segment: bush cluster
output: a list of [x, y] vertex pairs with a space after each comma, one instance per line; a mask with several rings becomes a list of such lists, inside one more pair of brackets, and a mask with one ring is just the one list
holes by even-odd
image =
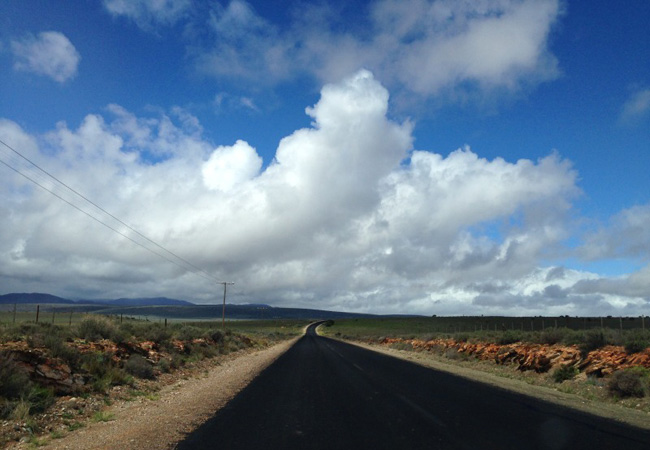
[[[99, 393], [105, 393], [115, 385], [133, 385], [134, 378], [153, 379], [157, 373], [167, 373], [188, 363], [230, 352], [254, 345], [247, 337], [234, 333], [217, 329], [215, 324], [171, 324], [165, 327], [162, 323], [123, 321], [110, 317], [89, 315], [72, 327], [55, 325], [45, 322], [40, 323], [0, 324], [0, 342], [24, 340], [32, 348], [46, 349], [48, 356], [59, 359], [69, 365], [73, 371], [82, 373], [88, 378], [87, 389]], [[0, 354], [0, 419], [13, 418], [27, 419], [29, 415], [45, 411], [54, 401], [54, 392], [31, 381], [25, 369], [14, 361], [6, 354]], [[116, 343], [152, 341], [170, 354], [154, 365], [141, 355], [133, 354], [121, 366], [114, 361], [112, 353], [94, 352], [82, 353], [70, 343], [75, 339], [83, 339], [87, 341], [110, 340]], [[180, 352], [172, 344], [175, 339], [185, 342], [184, 351]]]
[[577, 367], [570, 365], [562, 365], [554, 370], [552, 374], [552, 379], [557, 383], [561, 383], [561, 382], [574, 379], [579, 373], [579, 371]]
[[642, 397], [650, 395], [650, 370], [640, 367], [633, 367], [615, 372], [609, 381], [608, 385], [608, 389], [611, 394], [617, 397]]
[[35, 384], [30, 381], [29, 377], [24, 368], [15, 363], [7, 354], [2, 353], [0, 356], [0, 418], [4, 419], [14, 417], [19, 410], [24, 411], [19, 413], [21, 419], [26, 414], [31, 414], [43, 412], [54, 403], [54, 394], [52, 390]]
[[146, 379], [154, 379], [154, 372], [152, 364], [147, 361], [142, 355], [134, 354], [129, 357], [124, 366], [125, 371], [130, 374], [139, 378]]

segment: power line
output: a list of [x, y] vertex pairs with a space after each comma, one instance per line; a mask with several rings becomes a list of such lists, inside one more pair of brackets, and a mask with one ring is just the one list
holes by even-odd
[[154, 246], [167, 254], [172, 256], [175, 260], [147, 246], [114, 227], [68, 200], [8, 163], [2, 160], [0, 162], [7, 167], [28, 180], [102, 225], [139, 246], [163, 259], [184, 269], [194, 273], [206, 279], [220, 283], [224, 283], [199, 267], [195, 265], [141, 233], [134, 228], [115, 216], [47, 171], [12, 147], [0, 139], [0, 143], [17, 155], [32, 166], [58, 184], [111, 218]]

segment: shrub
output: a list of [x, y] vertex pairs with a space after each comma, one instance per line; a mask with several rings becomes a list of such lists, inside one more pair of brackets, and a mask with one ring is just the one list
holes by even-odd
[[11, 357], [3, 353], [0, 356], [0, 397], [12, 400], [19, 399], [27, 394], [31, 388], [31, 384], [27, 372], [13, 361]]
[[66, 345], [63, 339], [59, 335], [53, 334], [54, 335], [49, 335], [44, 338], [44, 346], [50, 350], [50, 355], [55, 358], [60, 358], [71, 367], [76, 368], [81, 364], [81, 353], [75, 348]]
[[560, 383], [564, 381], [573, 379], [578, 375], [579, 371], [575, 366], [567, 365], [562, 365], [555, 370], [552, 374], [552, 378], [556, 383]]
[[106, 392], [112, 386], [126, 384], [130, 384], [132, 380], [129, 375], [119, 368], [115, 366], [109, 353], [102, 353], [96, 352], [84, 355], [83, 359], [82, 368], [87, 371], [92, 378], [91, 387], [98, 392]]
[[649, 393], [650, 389], [650, 370], [640, 367], [633, 367], [615, 372], [609, 382], [608, 387], [610, 394], [622, 397], [643, 397]]
[[158, 362], [157, 366], [161, 372], [162, 373], [170, 373], [171, 371], [171, 364], [170, 360], [162, 358]]
[[116, 332], [116, 328], [113, 322], [108, 319], [109, 318], [98, 316], [91, 316], [83, 318], [78, 327], [79, 336], [87, 340], [94, 341], [101, 339], [111, 339]]
[[628, 354], [638, 353], [643, 351], [650, 346], [650, 332], [640, 330], [636, 330], [626, 335], [624, 341], [624, 345], [625, 349]]
[[163, 326], [159, 324], [151, 324], [147, 329], [143, 330], [143, 336], [146, 340], [151, 341], [159, 345], [164, 345], [168, 343], [172, 336], [171, 331], [167, 329]]
[[178, 330], [177, 335], [178, 339], [184, 341], [189, 341], [195, 339], [199, 337], [203, 334], [203, 330], [197, 327], [189, 325], [184, 325]]
[[561, 342], [564, 342], [566, 337], [570, 334], [570, 330], [563, 328], [549, 328], [544, 330], [539, 334], [538, 343], [542, 344], [551, 345], [557, 344]]
[[224, 339], [224, 333], [220, 331], [216, 330], [218, 331], [215, 331], [210, 334], [210, 338], [216, 343], [223, 343]]
[[497, 340], [497, 344], [502, 345], [507, 345], [522, 341], [522, 336], [521, 332], [509, 330], [503, 333]]
[[55, 401], [54, 396], [53, 390], [49, 388], [41, 387], [43, 386], [34, 385], [30, 390], [27, 396], [27, 400], [30, 404], [29, 413], [32, 414], [41, 413], [47, 410]]
[[134, 354], [126, 362], [124, 367], [127, 373], [128, 373], [139, 378], [148, 379], [155, 379], [154, 372], [152, 365], [144, 357], [140, 355]]
[[457, 349], [453, 348], [449, 348], [444, 352], [444, 356], [448, 359], [453, 360], [459, 360], [463, 359], [463, 356]]
[[181, 367], [185, 364], [185, 360], [183, 356], [181, 354], [177, 353], [172, 353], [169, 363], [171, 369], [177, 369]]
[[589, 331], [584, 334], [582, 341], [579, 345], [581, 353], [585, 355], [592, 351], [603, 347], [607, 344], [607, 340], [604, 333], [599, 330], [597, 331]]

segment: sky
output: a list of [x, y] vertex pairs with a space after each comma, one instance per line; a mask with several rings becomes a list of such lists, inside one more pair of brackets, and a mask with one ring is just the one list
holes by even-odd
[[0, 10], [0, 293], [45, 292], [68, 298], [171, 297], [202, 303], [220, 303], [223, 281], [231, 282], [227, 301], [384, 314], [463, 315], [648, 315], [650, 306], [650, 1], [422, 0], [317, 1], [81, 0], [76, 2], [4, 0]]

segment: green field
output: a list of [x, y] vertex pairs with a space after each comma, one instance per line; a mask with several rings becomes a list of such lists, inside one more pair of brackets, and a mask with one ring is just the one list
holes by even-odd
[[646, 328], [650, 329], [650, 318], [630, 317], [570, 317], [566, 316], [558, 317], [483, 317], [459, 316], [457, 317], [421, 317], [341, 319], [336, 321], [334, 328], [338, 331], [360, 335], [366, 333], [373, 335], [380, 333], [397, 337], [406, 337], [432, 333], [439, 334], [462, 333], [486, 331], [540, 331], [550, 328], [565, 328], [573, 330], [609, 329], [618, 330], [629, 330]]

